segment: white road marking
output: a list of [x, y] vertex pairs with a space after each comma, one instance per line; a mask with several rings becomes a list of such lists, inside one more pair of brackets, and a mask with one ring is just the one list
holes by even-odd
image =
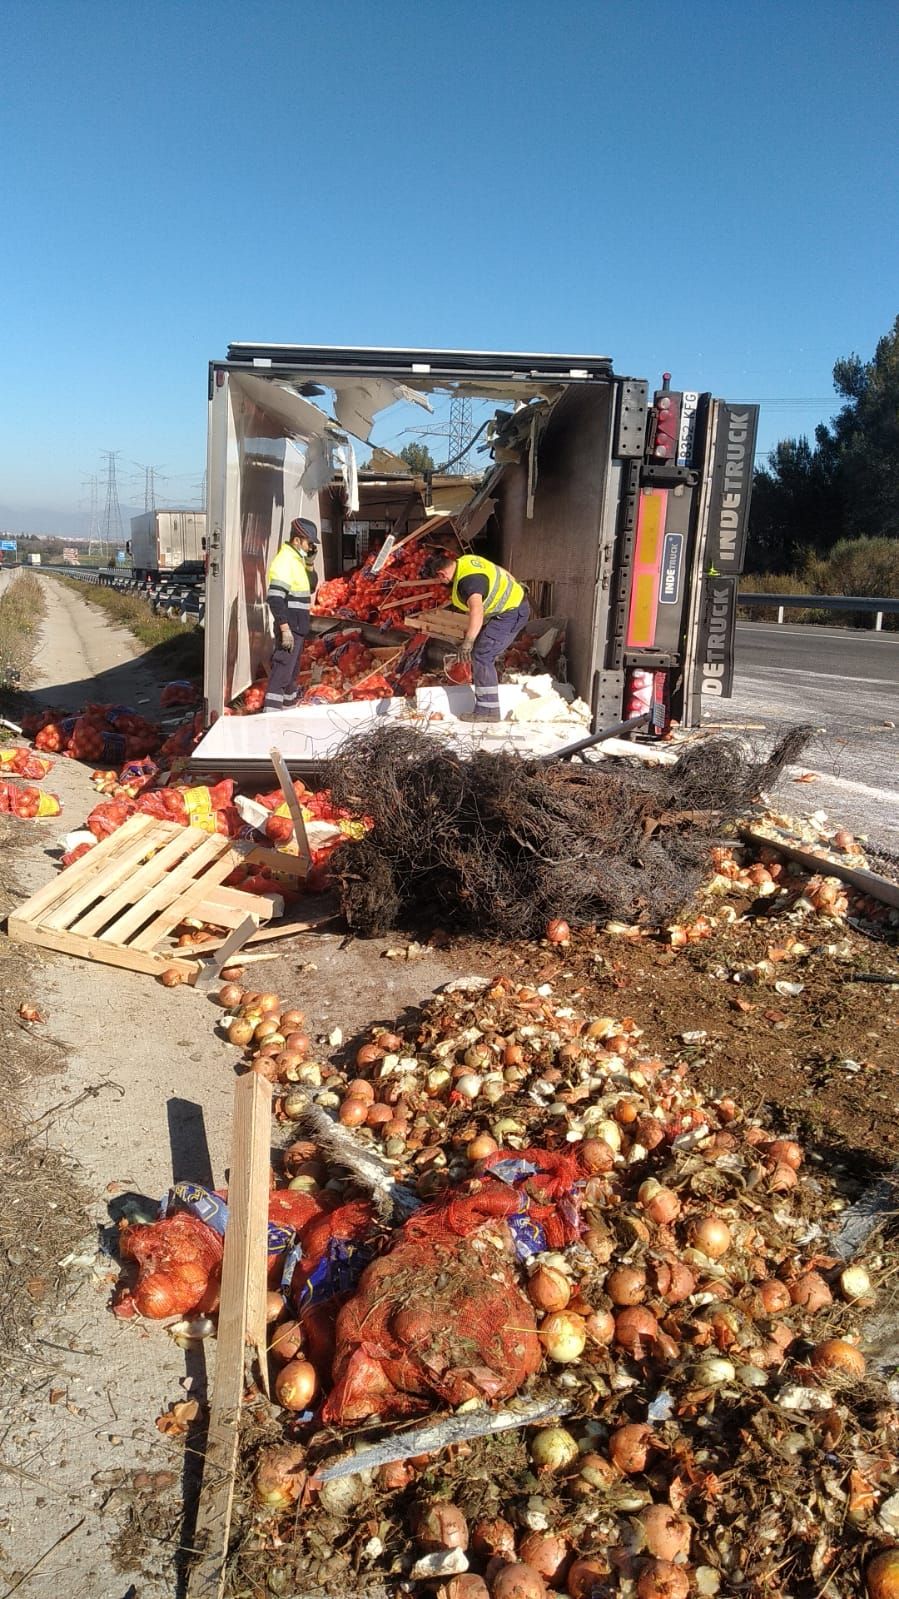
[[[752, 676], [767, 673], [778, 676], [785, 675], [825, 679], [834, 682], [834, 672], [822, 672], [785, 666], [771, 666], [754, 662], [749, 673], [744, 667], [744, 675]], [[884, 679], [852, 676], [841, 680], [844, 688], [851, 684], [866, 684], [884, 686], [899, 689], [899, 680], [894, 678]]]
[[738, 623], [736, 627], [737, 633], [749, 634], [772, 633], [779, 636], [800, 637], [813, 641], [817, 638], [851, 643], [855, 642], [874, 643], [876, 647], [881, 647], [885, 644], [898, 642], [894, 634], [882, 631], [856, 630], [794, 627], [773, 623]]

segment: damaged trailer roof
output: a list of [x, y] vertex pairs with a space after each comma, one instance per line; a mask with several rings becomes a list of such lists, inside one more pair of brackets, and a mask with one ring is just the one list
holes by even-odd
[[558, 382], [607, 382], [614, 376], [611, 357], [600, 355], [346, 347], [301, 345], [275, 345], [238, 342], [228, 345], [227, 363], [243, 367], [249, 366], [322, 374], [365, 374], [403, 377], [415, 383], [427, 378], [437, 383], [467, 378], [504, 380], [526, 384], [530, 380], [550, 378]]

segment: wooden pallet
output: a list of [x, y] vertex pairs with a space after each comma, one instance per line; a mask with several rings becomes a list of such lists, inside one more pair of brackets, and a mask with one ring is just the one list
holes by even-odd
[[467, 613], [450, 608], [441, 607], [434, 610], [407, 615], [401, 625], [407, 631], [426, 633], [430, 637], [453, 643], [460, 643], [466, 632], [469, 619]]
[[196, 964], [160, 946], [187, 916], [227, 928], [238, 927], [249, 914], [259, 923], [268, 919], [274, 908], [268, 898], [223, 886], [223, 880], [248, 858], [256, 861], [274, 854], [195, 829], [137, 814], [8, 916], [7, 932], [12, 940], [38, 945], [83, 958], [154, 975], [174, 966], [187, 978], [196, 972]]

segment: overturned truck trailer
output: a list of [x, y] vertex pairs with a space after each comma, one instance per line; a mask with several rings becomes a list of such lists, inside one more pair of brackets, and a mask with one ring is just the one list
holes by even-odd
[[[651, 396], [645, 380], [615, 375], [609, 357], [235, 344], [209, 370], [208, 520], [205, 691], [209, 731], [194, 755], [197, 769], [256, 770], [275, 741], [297, 771], [326, 754], [363, 720], [396, 712], [397, 701], [298, 708], [276, 716], [222, 717], [265, 666], [271, 650], [271, 626], [264, 600], [267, 564], [295, 515], [311, 517], [321, 529], [320, 576], [327, 580], [345, 570], [348, 533], [363, 526], [402, 536], [449, 506], [460, 541], [508, 566], [527, 587], [537, 616], [564, 618], [568, 680], [589, 707], [595, 729], [646, 710], [657, 732], [673, 717], [687, 727], [699, 722], [703, 696], [727, 697], [731, 691], [737, 579], [743, 562], [758, 408], [664, 385]], [[390, 452], [374, 449], [375, 472], [359, 472], [355, 447], [370, 440], [376, 416], [392, 407], [435, 409], [447, 399], [468, 402], [474, 422], [484, 418], [465, 465], [419, 483], [420, 497], [391, 522], [359, 523], [375, 486], [388, 506], [407, 467]]]

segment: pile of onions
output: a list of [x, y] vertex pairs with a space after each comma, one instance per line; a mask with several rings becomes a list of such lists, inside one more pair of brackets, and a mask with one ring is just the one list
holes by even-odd
[[[814, 1336], [814, 1318], [827, 1307], [827, 1332], [871, 1298], [871, 1277], [860, 1263], [840, 1268], [798, 1254], [788, 1229], [767, 1226], [783, 1212], [808, 1219], [801, 1145], [749, 1121], [734, 1099], [705, 1100], [685, 1068], [640, 1053], [640, 1028], [630, 1016], [585, 1018], [551, 1001], [548, 985], [529, 989], [501, 977], [485, 993], [439, 995], [405, 1034], [377, 1027], [350, 1052], [350, 1069], [314, 1063], [302, 1011], [230, 983], [218, 995], [228, 1038], [247, 1049], [247, 1064], [280, 1084], [276, 1114], [289, 1121], [317, 1101], [362, 1146], [380, 1146], [422, 1200], [459, 1188], [462, 1194], [491, 1191], [488, 1158], [536, 1147], [576, 1159], [580, 1232], [569, 1226], [521, 1266], [520, 1284], [531, 1305], [544, 1358], [539, 1382], [574, 1401], [568, 1421], [526, 1429], [530, 1491], [499, 1500], [504, 1515], [479, 1508], [469, 1530], [469, 1500], [458, 1487], [459, 1504], [441, 1495], [437, 1456], [382, 1465], [369, 1479], [376, 1492], [407, 1498], [376, 1513], [406, 1517], [416, 1560], [428, 1559], [442, 1599], [548, 1599], [564, 1587], [570, 1599], [587, 1599], [622, 1582], [636, 1599], [688, 1599], [695, 1499], [664, 1501], [683, 1470], [677, 1431], [691, 1448], [700, 1437], [717, 1473], [715, 1430], [693, 1432], [756, 1387], [780, 1382], [788, 1365], [792, 1384], [831, 1390], [841, 1406], [866, 1368], [855, 1338]], [[310, 1441], [301, 1418], [326, 1393], [329, 1373], [319, 1322], [294, 1319], [292, 1304], [273, 1289], [267, 1301], [273, 1394], [298, 1438]], [[304, 1491], [333, 1516], [358, 1515], [364, 1489], [360, 1475], [316, 1500], [301, 1446], [261, 1455], [255, 1485], [259, 1505], [286, 1511]], [[286, 1150], [279, 1180], [340, 1204], [341, 1180], [310, 1142]], [[868, 1564], [870, 1599], [899, 1599], [890, 1581], [892, 1550]], [[412, 1295], [391, 1326], [414, 1346], [423, 1311]], [[539, 1206], [554, 1204], [553, 1176], [538, 1171], [521, 1188]], [[676, 1406], [660, 1425], [647, 1422], [647, 1402], [669, 1386]], [[485, 1249], [512, 1250], [504, 1221], [485, 1228]], [[622, 1540], [601, 1541], [596, 1527], [618, 1513]], [[571, 935], [566, 923], [552, 922], [546, 940], [563, 948]], [[557, 1523], [548, 1518], [545, 1505], [565, 1507]], [[765, 869], [755, 887], [778, 881]], [[593, 1387], [597, 1409], [580, 1403]], [[865, 1514], [880, 1502], [872, 1489]]]

